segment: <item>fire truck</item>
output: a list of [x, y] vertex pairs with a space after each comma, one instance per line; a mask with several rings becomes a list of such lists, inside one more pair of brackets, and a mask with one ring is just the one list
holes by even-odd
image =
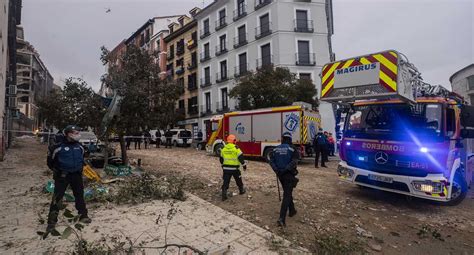
[[325, 64], [320, 75], [322, 83], [321, 100], [331, 102], [341, 115], [336, 119], [342, 119], [342, 138], [339, 151], [341, 160], [338, 166], [337, 173], [341, 180], [362, 186], [455, 205], [464, 199], [473, 179], [474, 159], [473, 153], [474, 141], [474, 107], [467, 105], [463, 98], [439, 85], [435, 86], [423, 82], [419, 71], [404, 55], [394, 50], [387, 51], [343, 60]]
[[224, 147], [227, 136], [233, 133], [237, 138], [237, 144], [241, 149], [245, 156], [262, 157], [268, 160], [271, 150], [281, 143], [281, 137], [283, 132], [291, 132], [293, 142], [301, 151], [301, 155], [306, 155], [310, 152], [312, 138], [314, 137], [321, 125], [321, 119], [318, 112], [311, 110], [311, 106], [304, 103], [295, 103], [296, 105], [282, 107], [268, 108], [255, 110], [230, 112], [213, 119], [208, 128], [212, 128], [212, 133], [209, 138], [206, 147], [207, 151], [216, 155], [220, 155], [220, 150]]

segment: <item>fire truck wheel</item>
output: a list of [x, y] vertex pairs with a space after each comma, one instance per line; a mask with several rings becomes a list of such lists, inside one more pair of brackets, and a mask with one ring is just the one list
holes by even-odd
[[272, 152], [273, 148], [274, 147], [269, 147], [265, 148], [263, 155], [263, 158], [268, 162], [270, 162], [270, 153]]
[[464, 177], [464, 172], [461, 168], [461, 170], [456, 171], [453, 182], [453, 185], [451, 195], [451, 199], [447, 204], [451, 206], [457, 205], [461, 203], [463, 201], [467, 194], [468, 189], [467, 187], [467, 183]]
[[216, 146], [215, 144], [214, 151], [214, 152], [216, 156], [220, 156], [221, 151], [224, 146], [223, 144], [217, 144]]

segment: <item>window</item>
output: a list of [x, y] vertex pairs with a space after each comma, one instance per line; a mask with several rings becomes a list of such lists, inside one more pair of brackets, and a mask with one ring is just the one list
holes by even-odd
[[197, 66], [197, 53], [195, 52], [194, 51], [191, 55], [191, 60], [190, 67], [191, 69]]
[[238, 28], [238, 35], [239, 43], [242, 43], [247, 41], [246, 34], [246, 27], [247, 26], [243, 25], [242, 26]]
[[300, 79], [303, 79], [312, 80], [311, 75], [311, 73], [300, 73], [299, 76]]
[[311, 60], [310, 45], [309, 41], [304, 41], [298, 40], [298, 44], [297, 63], [299, 65], [310, 65], [312, 61]]
[[185, 105], [185, 101], [183, 100], [179, 100], [178, 103], [178, 107], [181, 111], [182, 108], [184, 111]]
[[247, 53], [243, 53], [238, 56], [239, 64], [238, 69], [236, 73], [236, 74], [241, 75], [246, 73], [247, 71]]
[[222, 80], [227, 79], [227, 61], [225, 60], [221, 62], [220, 63], [220, 79]]
[[196, 85], [197, 77], [196, 73], [192, 73], [194, 74], [188, 75], [188, 90], [193, 90], [197, 88], [197, 83]]
[[174, 56], [174, 45], [170, 45], [169, 51], [169, 55], [172, 56]]
[[221, 36], [220, 37], [219, 39], [220, 43], [220, 51], [225, 51], [226, 49], [226, 36], [225, 34]]
[[197, 107], [198, 100], [197, 96], [193, 97], [192, 97], [188, 99], [188, 113], [191, 114], [196, 114], [198, 112]]
[[207, 44], [204, 44], [204, 57], [210, 57], [210, 47], [209, 43], [205, 43]]
[[446, 126], [447, 136], [451, 136], [454, 134], [456, 125], [455, 118], [455, 113], [454, 109], [450, 108], [447, 108], [446, 111]]
[[[474, 90], [474, 75], [472, 76], [471, 76], [467, 78], [468, 80], [468, 90]], [[473, 103], [471, 100], [471, 104]]]
[[245, 14], [245, 0], [237, 0], [237, 13], [239, 17]]
[[179, 23], [182, 28], [184, 25], [184, 19], [182, 18], [183, 19], [179, 19]]
[[145, 34], [145, 42], [148, 43], [150, 39], [150, 29], [146, 29]]
[[206, 67], [205, 69], [204, 67], [204, 72], [205, 84], [209, 84], [210, 82], [210, 67]]
[[222, 109], [228, 109], [228, 89], [226, 88], [222, 88], [221, 91], [221, 95]]
[[211, 94], [212, 93], [209, 92], [205, 93], [205, 106], [206, 112], [210, 112], [211, 110]]
[[219, 11], [219, 26], [224, 26], [226, 23], [226, 11], [227, 10], [223, 9]]
[[192, 33], [191, 38], [193, 41], [195, 45], [197, 42], [197, 32], [196, 31]]
[[296, 10], [296, 31], [308, 31], [309, 29], [308, 12], [305, 10]]
[[181, 55], [184, 54], [184, 47], [185, 49], [184, 45], [185, 47], [184, 39], [179, 40], [176, 44], [176, 51], [177, 55]]
[[266, 35], [267, 34], [271, 32], [270, 27], [270, 23], [269, 14], [267, 13], [259, 18], [260, 20], [260, 36]]
[[201, 39], [209, 35], [210, 33], [209, 23], [209, 19], [205, 19], [202, 23], [203, 29], [202, 28], [200, 37]]
[[261, 66], [268, 66], [272, 64], [271, 52], [271, 48], [269, 42], [268, 44], [261, 46]]

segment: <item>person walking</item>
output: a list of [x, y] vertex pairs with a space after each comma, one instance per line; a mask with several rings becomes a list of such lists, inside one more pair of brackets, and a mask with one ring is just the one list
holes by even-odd
[[332, 134], [333, 133], [329, 133], [328, 139], [329, 145], [329, 156], [335, 156], [335, 140]]
[[282, 133], [282, 143], [275, 148], [270, 155], [270, 165], [277, 176], [283, 188], [283, 199], [281, 205], [279, 218], [277, 222], [280, 227], [286, 227], [286, 216], [288, 212], [289, 217], [293, 217], [297, 212], [293, 200], [293, 189], [296, 187], [299, 180], [296, 176], [298, 174], [297, 165], [300, 156], [298, 150], [292, 147], [292, 135], [288, 132]]
[[54, 230], [58, 220], [59, 207], [66, 190], [70, 185], [75, 199], [75, 206], [78, 212], [80, 222], [85, 223], [90, 223], [91, 219], [89, 217], [84, 198], [84, 188], [82, 176], [84, 162], [84, 148], [80, 145], [79, 140], [80, 138], [79, 127], [73, 125], [69, 125], [64, 130], [65, 137], [63, 141], [50, 147], [48, 150], [47, 163], [48, 167], [53, 171], [54, 185], [54, 192], [48, 215], [47, 225], [47, 232]]
[[325, 155], [327, 143], [327, 140], [323, 133], [323, 131], [320, 127], [318, 134], [314, 137], [313, 143], [315, 154], [315, 168], [318, 168], [318, 163], [320, 155], [321, 157], [321, 166], [323, 167], [327, 167], [325, 164]]
[[161, 131], [159, 130], [157, 130], [155, 134], [156, 140], [156, 148], [160, 148], [161, 142]]
[[165, 133], [166, 143], [165, 148], [170, 148], [171, 150], [172, 146], [172, 135], [173, 135], [170, 129], [168, 129]]
[[222, 198], [222, 202], [228, 199], [227, 192], [232, 177], [234, 178], [239, 189], [239, 194], [245, 194], [246, 192], [242, 179], [240, 168], [241, 164], [244, 170], [248, 168], [245, 161], [243, 157], [243, 154], [239, 147], [236, 144], [236, 139], [235, 135], [230, 134], [227, 138], [227, 143], [221, 151], [220, 156], [220, 162], [222, 166], [223, 172]]

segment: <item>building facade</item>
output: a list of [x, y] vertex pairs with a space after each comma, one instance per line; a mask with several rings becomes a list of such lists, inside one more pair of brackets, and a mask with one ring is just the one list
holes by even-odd
[[181, 120], [176, 124], [180, 127], [189, 129], [196, 135], [198, 131], [199, 106], [198, 97], [198, 52], [197, 54], [198, 41], [197, 22], [194, 17], [200, 12], [200, 8], [194, 8], [189, 12], [190, 16], [184, 15], [178, 18], [178, 22], [174, 22], [169, 25], [169, 35], [163, 38], [168, 47], [167, 54], [167, 75], [168, 79], [174, 80], [178, 86], [183, 87], [183, 92], [177, 103], [177, 111]]
[[[333, 33], [332, 14], [332, 0], [220, 0], [214, 2], [204, 9], [196, 16], [199, 32], [199, 57], [200, 88], [198, 101], [201, 103], [200, 112], [201, 119], [200, 124], [201, 128], [205, 128], [206, 124], [214, 115], [238, 109], [238, 103], [227, 95], [237, 82], [238, 78], [250, 71], [255, 71], [265, 66], [284, 67], [297, 74], [301, 78], [312, 79], [319, 92], [320, 86], [319, 74], [323, 65], [335, 59], [331, 45], [331, 37]], [[323, 125], [334, 128], [334, 117], [331, 106], [322, 104], [321, 114], [323, 115]]]
[[474, 64], [471, 64], [453, 74], [450, 78], [450, 81], [453, 91], [464, 97], [466, 101], [468, 101], [470, 105], [474, 105]]
[[4, 155], [5, 147], [5, 134], [4, 130], [6, 130], [6, 120], [5, 116], [6, 112], [6, 102], [7, 82], [8, 54], [8, 18], [9, 4], [9, 0], [0, 0], [0, 50], [0, 128], [2, 131], [0, 134], [0, 160], [2, 160]]

